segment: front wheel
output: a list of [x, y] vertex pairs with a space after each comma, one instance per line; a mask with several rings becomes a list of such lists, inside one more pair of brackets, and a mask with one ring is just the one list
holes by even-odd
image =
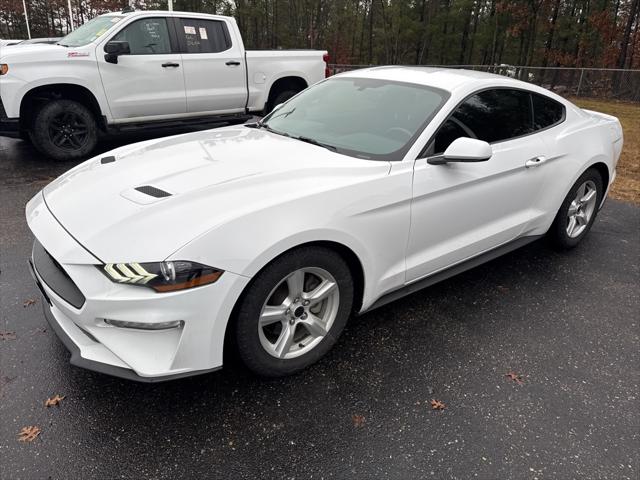
[[549, 236], [556, 246], [565, 249], [574, 248], [586, 236], [596, 218], [599, 206], [602, 200], [604, 192], [602, 178], [599, 172], [592, 168], [583, 173], [570, 190], [558, 212], [549, 232]]
[[347, 321], [351, 311], [353, 299], [353, 286], [351, 273], [345, 261], [334, 251], [321, 247], [304, 247], [290, 252], [272, 262], [259, 273], [243, 296], [237, 312], [236, 339], [239, 355], [248, 368], [259, 375], [275, 377], [296, 373], [317, 361], [335, 344]]
[[98, 127], [93, 114], [87, 107], [76, 101], [65, 99], [57, 99], [44, 104], [36, 114], [30, 134], [34, 147], [43, 154], [56, 160], [71, 160], [80, 159], [86, 156], [95, 148], [98, 138]]

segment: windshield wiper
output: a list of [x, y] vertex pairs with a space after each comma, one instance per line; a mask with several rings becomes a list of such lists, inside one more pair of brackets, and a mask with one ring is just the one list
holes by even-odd
[[258, 122], [247, 124], [245, 124], [245, 127], [259, 129], [264, 129], [272, 133], [280, 135], [287, 137], [291, 137], [291, 135], [285, 132], [283, 132], [276, 130], [272, 128], [268, 125], [259, 121]]
[[332, 151], [337, 151], [337, 147], [336, 147], [332, 145], [320, 142], [312, 138], [307, 137], [303, 136], [300, 136], [296, 137], [291, 137], [303, 142], [322, 147], [328, 149]]

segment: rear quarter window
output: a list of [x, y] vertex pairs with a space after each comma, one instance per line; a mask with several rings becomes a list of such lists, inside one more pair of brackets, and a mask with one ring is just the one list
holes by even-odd
[[534, 93], [532, 93], [532, 98], [534, 114], [534, 129], [537, 130], [544, 129], [561, 122], [564, 118], [565, 114], [565, 107], [560, 103], [545, 96]]

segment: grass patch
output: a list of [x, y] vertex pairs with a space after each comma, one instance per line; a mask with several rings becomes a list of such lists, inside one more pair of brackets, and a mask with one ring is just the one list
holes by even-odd
[[610, 197], [640, 204], [640, 104], [636, 103], [621, 102], [602, 100], [572, 98], [572, 102], [580, 107], [616, 116], [620, 120], [624, 133], [624, 145], [617, 168], [617, 177], [610, 192]]

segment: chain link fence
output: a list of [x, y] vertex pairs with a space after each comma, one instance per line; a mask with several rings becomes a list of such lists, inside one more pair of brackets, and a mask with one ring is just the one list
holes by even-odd
[[[484, 71], [522, 80], [544, 87], [566, 97], [584, 97], [609, 100], [611, 99], [636, 102], [640, 102], [640, 69], [611, 69], [589, 68], [547, 67], [527, 67], [506, 65], [430, 65], [428, 66]], [[371, 67], [374, 65], [349, 65], [333, 64], [328, 66], [332, 74], [363, 68]]]

